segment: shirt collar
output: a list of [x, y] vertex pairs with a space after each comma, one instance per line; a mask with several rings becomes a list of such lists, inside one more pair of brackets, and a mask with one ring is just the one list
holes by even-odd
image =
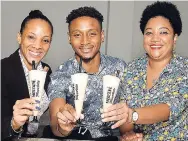
[[[19, 52], [18, 50], [20, 58], [24, 71], [26, 76], [29, 75], [29, 71], [25, 63], [24, 62], [23, 56], [19, 48]], [[40, 62], [37, 67], [37, 70], [43, 70], [43, 68], [41, 62]]]
[[[177, 59], [179, 55], [175, 53], [177, 52], [173, 51], [173, 54], [171, 59], [169, 63], [170, 64], [166, 64], [168, 65], [164, 68], [163, 72], [170, 72], [171, 73], [173, 69], [176, 64], [176, 62], [179, 60]], [[145, 59], [144, 64], [145, 68], [147, 68], [148, 60], [148, 55], [147, 52], [144, 56], [144, 61]]]
[[178, 59], [178, 56], [174, 51], [173, 54], [169, 64], [168, 64], [164, 70], [164, 72], [170, 72], [170, 74], [176, 65], [177, 60], [178, 61], [177, 57]]
[[[104, 64], [105, 60], [105, 55], [104, 55], [100, 53], [100, 62], [99, 71], [96, 73], [88, 73], [89, 74], [99, 74], [105, 67], [105, 62]], [[75, 55], [73, 59], [73, 63], [74, 65], [76, 70], [79, 72], [79, 65], [78, 60], [77, 62]], [[81, 72], [83, 73], [87, 73], [86, 71], [82, 66], [81, 68]]]

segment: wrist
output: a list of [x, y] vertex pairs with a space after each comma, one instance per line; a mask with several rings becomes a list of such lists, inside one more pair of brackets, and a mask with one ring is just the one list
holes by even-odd
[[133, 109], [131, 108], [129, 108], [128, 115], [128, 121], [129, 123], [133, 123], [132, 119]]
[[11, 121], [11, 126], [12, 130], [16, 133], [21, 133], [23, 130], [23, 126], [18, 125], [15, 121], [13, 117]]
[[132, 115], [131, 122], [134, 124], [136, 124], [137, 120], [138, 122], [139, 116], [138, 112], [134, 109], [132, 109], [132, 112], [131, 117]]
[[62, 137], [65, 137], [71, 134], [72, 131], [67, 131], [63, 130], [59, 124], [57, 124], [57, 129], [56, 127], [57, 132], [61, 134]]

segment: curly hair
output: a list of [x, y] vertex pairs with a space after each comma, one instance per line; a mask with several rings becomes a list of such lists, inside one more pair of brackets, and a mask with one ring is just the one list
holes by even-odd
[[140, 28], [143, 34], [144, 34], [144, 30], [148, 21], [152, 18], [157, 16], [161, 16], [169, 20], [170, 23], [174, 31], [174, 34], [178, 34], [178, 37], [181, 34], [182, 30], [182, 23], [181, 19], [180, 14], [176, 6], [170, 2], [160, 2], [158, 1], [152, 4], [147, 6], [143, 12], [142, 15], [140, 22]]
[[102, 30], [103, 15], [97, 10], [93, 7], [89, 7], [85, 6], [86, 7], [81, 7], [77, 9], [72, 10], [68, 16], [66, 18], [66, 23], [68, 23], [70, 27], [71, 22], [75, 19], [81, 17], [86, 16], [94, 18], [98, 21], [101, 27]]

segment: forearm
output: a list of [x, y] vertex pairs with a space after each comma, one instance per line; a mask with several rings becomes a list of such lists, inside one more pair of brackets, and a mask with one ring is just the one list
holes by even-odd
[[[59, 124], [57, 126], [57, 131], [59, 136], [63, 137], [65, 137], [69, 135], [72, 131], [73, 130], [69, 131], [66, 131], [61, 128]], [[59, 134], [60, 134], [61, 135], [59, 135]]]
[[157, 105], [153, 105], [145, 107], [135, 109], [139, 116], [138, 121], [137, 119], [136, 124], [153, 124], [159, 122], [168, 120], [170, 115], [170, 107], [166, 104], [155, 104]]
[[[50, 124], [52, 131], [55, 136], [59, 136], [62, 137], [62, 134], [60, 132], [60, 127], [58, 127], [58, 123], [57, 118], [55, 115], [53, 118], [51, 114], [50, 119]], [[50, 112], [51, 112], [51, 111], [50, 110]]]
[[[59, 130], [60, 130], [58, 126], [58, 123], [54, 124], [51, 122], [51, 127], [52, 131], [55, 136], [59, 136], [62, 137], [62, 135]], [[58, 129], [58, 130], [57, 131], [57, 129]]]
[[[157, 105], [146, 106], [148, 107], [136, 108], [135, 110], [138, 114], [139, 115], [138, 120], [134, 123], [137, 124], [152, 124], [163, 121], [167, 121], [169, 119], [170, 113], [170, 107], [166, 104], [155, 104]], [[121, 134], [125, 134], [125, 133], [133, 130], [134, 126], [134, 125], [131, 119], [132, 119], [133, 110], [130, 110], [128, 116], [129, 114], [129, 117], [126, 123], [123, 124], [120, 128], [120, 130]]]
[[64, 137], [69, 135], [71, 133], [68, 131], [66, 131], [62, 129], [58, 123], [56, 125], [52, 125], [51, 123], [51, 128], [53, 133], [55, 136]]
[[[72, 132], [70, 131], [66, 131], [61, 128], [59, 123], [57, 121], [56, 124], [52, 124], [51, 122], [51, 127], [52, 131], [55, 136], [63, 137], [67, 136]], [[55, 123], [55, 122], [54, 121], [54, 123]]]
[[59, 124], [57, 118], [57, 112], [59, 112], [60, 107], [64, 106], [66, 104], [65, 100], [58, 98], [55, 99], [51, 102], [49, 107], [50, 113], [50, 122], [52, 131], [54, 135], [62, 137], [65, 135], [67, 134], [63, 132], [59, 126]]

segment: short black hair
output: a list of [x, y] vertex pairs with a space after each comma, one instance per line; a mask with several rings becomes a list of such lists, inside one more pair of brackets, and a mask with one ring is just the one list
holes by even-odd
[[102, 30], [103, 15], [97, 10], [93, 7], [89, 7], [85, 6], [86, 7], [81, 7], [77, 9], [72, 10], [68, 16], [66, 18], [66, 23], [70, 24], [69, 25], [69, 27], [71, 23], [74, 19], [85, 16], [95, 18], [99, 23], [101, 27]]
[[28, 22], [33, 19], [41, 19], [45, 21], [49, 24], [51, 28], [52, 34], [53, 36], [53, 26], [50, 20], [44, 15], [43, 14], [40, 10], [32, 10], [29, 14], [22, 22], [20, 30], [20, 34], [22, 34], [24, 30], [27, 23]]
[[157, 16], [161, 16], [169, 20], [170, 23], [174, 31], [174, 34], [178, 34], [178, 37], [181, 34], [182, 30], [182, 23], [179, 10], [177, 9], [176, 5], [175, 5], [170, 2], [160, 2], [158, 1], [152, 4], [147, 6], [143, 12], [142, 15], [140, 22], [140, 28], [143, 34], [144, 34], [144, 30], [147, 23], [150, 19], [155, 17]]

